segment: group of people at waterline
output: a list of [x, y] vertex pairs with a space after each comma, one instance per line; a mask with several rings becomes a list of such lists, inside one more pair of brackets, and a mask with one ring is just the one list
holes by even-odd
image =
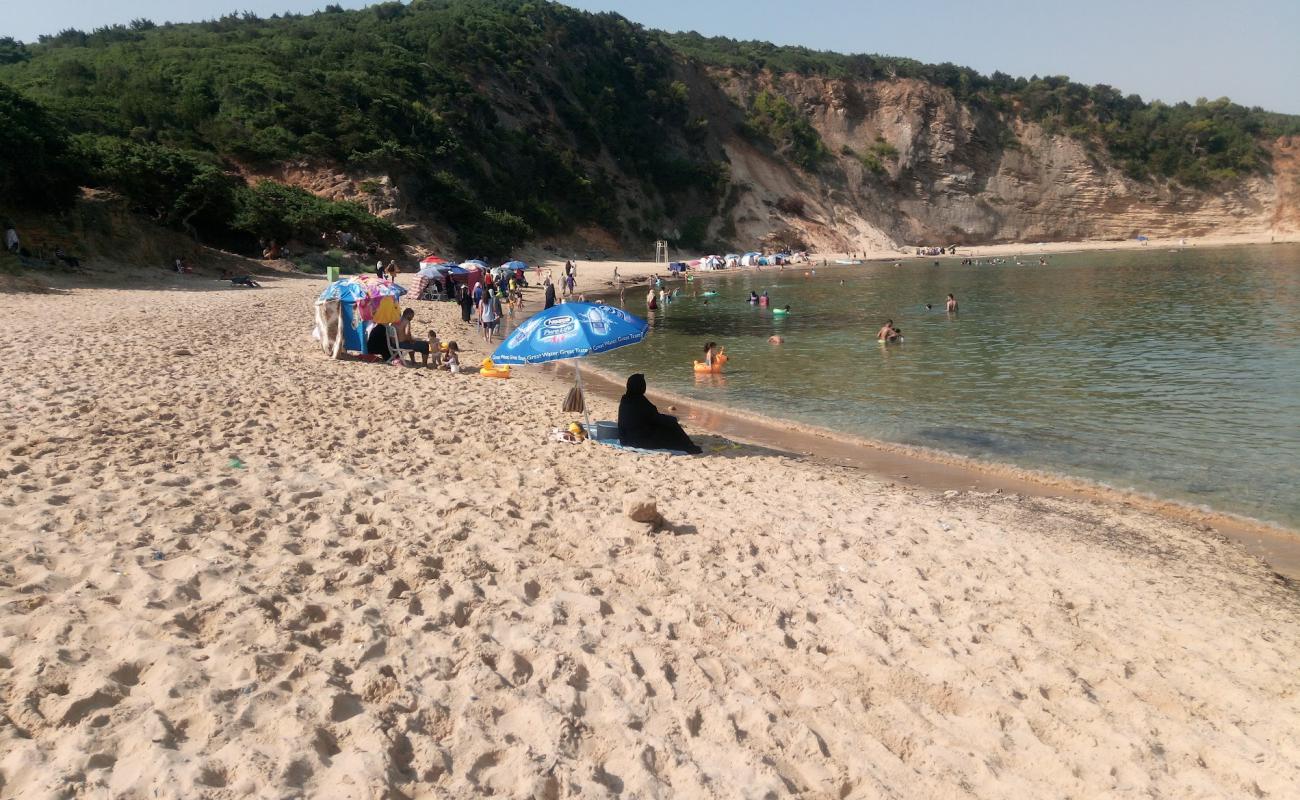
[[[456, 299], [461, 309], [463, 322], [477, 324], [485, 344], [491, 345], [507, 320], [513, 322], [517, 314], [522, 312], [524, 305], [522, 288], [524, 284], [514, 275], [496, 283], [490, 275], [472, 286], [459, 285]], [[576, 294], [577, 265], [570, 261], [565, 263], [563, 278], [555, 283], [548, 274], [543, 283], [544, 308], [549, 308], [564, 300], [557, 297], [557, 284], [564, 297], [584, 302], [586, 297]], [[665, 308], [683, 296], [683, 287], [669, 288], [663, 277], [657, 276], [649, 283], [645, 300], [647, 311], [652, 312]], [[716, 342], [708, 342], [703, 349], [702, 359], [693, 362], [696, 373], [719, 373], [728, 358]], [[790, 314], [792, 310], [789, 304], [777, 308], [765, 288], [761, 293], [752, 289], [745, 301], [758, 308], [771, 309], [772, 316], [781, 317]], [[422, 344], [430, 349], [417, 351], [425, 358], [433, 358], [435, 367], [448, 368], [446, 347], [426, 341], [416, 343], [416, 349]], [[883, 344], [897, 344], [903, 342], [903, 331], [889, 318], [877, 332], [876, 339]], [[417, 341], [409, 329], [413, 313], [408, 310], [399, 327], [399, 338], [404, 348]], [[706, 288], [702, 292], [699, 285], [692, 282], [691, 295], [706, 304], [719, 295], [718, 291]], [[948, 293], [943, 307], [948, 314], [956, 314], [959, 308], [955, 295]], [[786, 341], [779, 333], [768, 337], [768, 343], [779, 345]], [[624, 286], [615, 270], [615, 283], [623, 300]], [[926, 303], [925, 310], [934, 311], [934, 304]], [[437, 335], [430, 331], [430, 337]]]

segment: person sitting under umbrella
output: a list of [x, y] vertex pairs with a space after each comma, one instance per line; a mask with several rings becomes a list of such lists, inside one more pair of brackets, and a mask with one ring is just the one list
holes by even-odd
[[657, 409], [645, 396], [647, 386], [644, 374], [638, 373], [628, 377], [626, 392], [619, 401], [618, 426], [621, 445], [648, 449], [679, 450], [691, 454], [700, 454], [703, 450], [694, 443], [684, 431], [675, 417], [659, 413]]

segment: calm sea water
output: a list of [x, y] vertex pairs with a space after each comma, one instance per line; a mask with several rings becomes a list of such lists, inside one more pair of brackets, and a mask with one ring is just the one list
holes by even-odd
[[[1072, 475], [1300, 527], [1300, 246], [1273, 246], [1058, 255], [1041, 267], [1036, 256], [996, 266], [961, 266], [958, 259], [911, 259], [893, 264], [805, 268], [697, 278], [693, 286], [720, 292], [708, 301], [687, 295], [652, 316], [652, 334], [640, 345], [601, 356], [596, 363], [620, 373], [644, 371], [653, 388], [875, 438]], [[707, 340], [717, 340], [732, 358], [723, 376], [696, 376], [690, 366]], [[784, 319], [745, 302], [750, 290], [768, 290], [776, 305], [793, 307]], [[873, 339], [886, 317], [902, 328], [906, 342], [885, 348]], [[960, 314], [950, 316], [941, 309], [948, 291], [960, 301]], [[628, 292], [629, 309], [645, 314], [640, 292]], [[787, 338], [782, 346], [766, 342], [774, 332]]]

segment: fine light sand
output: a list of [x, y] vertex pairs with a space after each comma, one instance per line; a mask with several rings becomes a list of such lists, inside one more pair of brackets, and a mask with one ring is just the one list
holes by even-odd
[[[566, 387], [530, 369], [507, 381], [325, 359], [307, 335], [319, 280], [270, 280], [260, 292], [177, 276], [174, 289], [86, 289], [48, 296], [0, 296], [0, 315], [12, 322], [0, 347], [0, 797], [663, 797], [1293, 797], [1300, 782], [1300, 595], [1264, 565], [1225, 540], [1132, 509], [1079, 502], [899, 488], [867, 475], [703, 436], [707, 456], [687, 459], [548, 442]], [[470, 345], [475, 340], [448, 305], [417, 304], [417, 325]], [[667, 524], [657, 531], [622, 516], [625, 493], [654, 496]]]

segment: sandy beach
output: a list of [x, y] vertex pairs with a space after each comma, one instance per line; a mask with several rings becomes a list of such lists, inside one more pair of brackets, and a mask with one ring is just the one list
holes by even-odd
[[[706, 455], [685, 459], [547, 441], [550, 430], [575, 418], [559, 411], [567, 384], [540, 369], [519, 369], [510, 381], [327, 359], [310, 339], [311, 304], [323, 280], [272, 276], [261, 290], [238, 290], [199, 275], [0, 298], [0, 314], [21, 323], [0, 344], [0, 527], [0, 797], [738, 797], [1292, 797], [1300, 776], [1300, 590], [1242, 547], [1190, 524], [1107, 502], [910, 487], [858, 470], [694, 431]], [[416, 303], [416, 327], [460, 342], [475, 365], [484, 348], [451, 304]], [[579, 290], [602, 289], [617, 262], [580, 262]], [[632, 500], [654, 499], [664, 523], [651, 527], [624, 515]], [[611, 402], [591, 394], [593, 417], [614, 418]]]

